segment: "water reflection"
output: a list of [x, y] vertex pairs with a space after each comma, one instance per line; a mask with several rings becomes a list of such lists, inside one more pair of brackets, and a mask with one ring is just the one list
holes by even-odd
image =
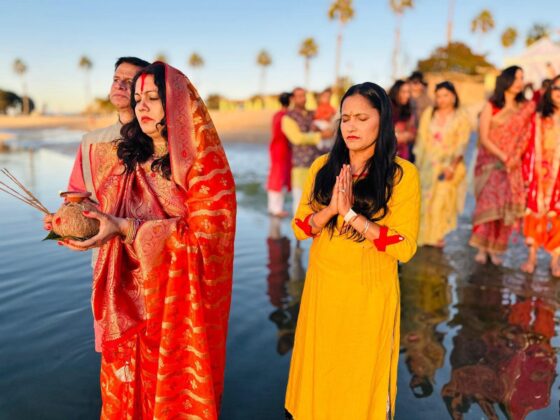
[[[484, 414], [491, 419], [498, 419], [499, 412], [511, 419], [524, 419], [530, 412], [550, 406], [551, 389], [555, 378], [556, 355], [550, 341], [554, 334], [554, 319], [555, 303], [543, 297], [522, 294], [520, 290], [516, 292], [507, 287], [509, 274], [495, 270], [492, 277], [488, 276], [488, 269], [484, 267], [474, 272], [466, 281], [457, 285], [457, 311], [449, 326], [459, 327], [458, 333], [453, 339], [453, 346], [450, 357], [451, 373], [449, 380], [442, 388], [441, 394], [452, 417], [459, 420], [475, 404], [479, 406]], [[528, 279], [524, 289], [530, 290], [532, 280]]]
[[401, 354], [411, 375], [409, 385], [415, 397], [422, 398], [430, 396], [433, 392], [436, 370], [443, 367], [446, 351], [443, 343], [444, 333], [437, 330], [437, 326], [447, 320], [449, 316], [448, 306], [451, 301], [450, 288], [447, 281], [447, 277], [451, 271], [447, 263], [445, 255], [438, 248], [423, 247], [419, 250], [415, 260], [424, 262], [402, 266], [401, 273]]
[[267, 279], [268, 287], [268, 295], [272, 306], [276, 308], [268, 317], [275, 324], [278, 330], [277, 353], [283, 356], [293, 348], [295, 331], [305, 276], [305, 271], [302, 265], [302, 258], [303, 250], [296, 245], [292, 257], [290, 271], [290, 256], [291, 248], [290, 239], [286, 236], [282, 236], [281, 229], [281, 219], [271, 216], [269, 235], [267, 240], [269, 260], [267, 265], [269, 272]]
[[[559, 308], [560, 282], [555, 282], [547, 276], [526, 276], [517, 270], [476, 265], [467, 251], [459, 255], [449, 250], [425, 247], [419, 249], [413, 261], [400, 267], [401, 299], [401, 351], [399, 378], [400, 389], [397, 418], [450, 418], [457, 419], [482, 417], [492, 419], [558, 418], [558, 402], [552, 402], [558, 391], [554, 386], [556, 371], [557, 334], [555, 328], [555, 314]], [[274, 309], [268, 317], [277, 327], [277, 353], [284, 356], [292, 347], [305, 273], [302, 263], [302, 251], [294, 239], [290, 239], [289, 226], [272, 217], [269, 222], [267, 278], [269, 302]], [[521, 248], [516, 245], [513, 255], [517, 258]], [[465, 235], [460, 233], [458, 238], [452, 238], [453, 245]], [[406, 400], [406, 387], [413, 399]], [[400, 372], [406, 368], [407, 376]]]
[[[535, 275], [528, 277], [515, 268], [525, 259], [526, 251], [522, 244], [513, 244], [506, 259], [507, 269], [476, 265], [472, 262], [473, 252], [466, 244], [470, 233], [471, 201], [457, 231], [449, 236], [444, 251], [422, 247], [412, 261], [401, 266], [402, 323], [396, 418], [408, 420], [506, 418], [535, 420], [558, 419], [559, 384], [557, 358], [560, 341], [557, 319], [559, 313], [560, 281], [551, 279], [546, 269], [548, 262], [545, 255]], [[99, 418], [99, 359], [94, 351], [89, 304], [91, 277], [87, 255], [66, 252], [53, 244], [42, 243], [41, 216], [13, 201], [0, 199], [0, 320], [0, 354], [0, 418], [34, 419]], [[266, 177], [268, 149], [265, 145], [229, 145], [226, 150], [237, 180], [239, 204], [234, 286], [228, 340], [228, 356], [222, 420], [283, 419], [283, 407], [290, 356], [311, 241], [302, 242], [298, 249], [288, 220], [270, 219], [266, 213], [266, 193], [262, 185]], [[7, 167], [37, 194], [47, 207], [55, 209], [59, 204], [58, 191], [64, 188], [73, 160], [73, 150], [65, 160], [57, 153], [40, 149], [32, 155], [24, 151], [0, 154], [0, 167]]]

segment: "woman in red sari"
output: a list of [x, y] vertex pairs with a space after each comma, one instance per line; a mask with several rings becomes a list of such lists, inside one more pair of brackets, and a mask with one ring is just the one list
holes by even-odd
[[411, 150], [416, 138], [417, 132], [417, 120], [412, 108], [411, 97], [411, 88], [408, 82], [401, 80], [397, 80], [390, 89], [388, 93], [392, 106], [392, 115], [395, 132], [397, 139], [397, 155], [405, 160], [413, 161], [413, 157]]
[[542, 246], [551, 255], [550, 268], [553, 276], [560, 277], [560, 75], [554, 78], [541, 99], [539, 106], [539, 112], [535, 119], [535, 124], [527, 154], [528, 168], [527, 175], [528, 185], [527, 208], [524, 220], [524, 233], [529, 251], [528, 259], [521, 267], [522, 271], [533, 273], [537, 260], [537, 249]]
[[100, 234], [84, 242], [66, 240], [64, 245], [81, 251], [99, 245], [99, 257], [94, 268], [92, 302], [96, 331], [100, 335], [102, 358], [101, 367], [102, 419], [197, 418], [214, 419], [218, 417], [223, 385], [227, 325], [230, 305], [236, 206], [234, 181], [221, 143], [203, 102], [189, 80], [175, 68], [158, 62], [140, 71], [133, 80], [131, 100], [136, 119], [122, 127], [122, 139], [114, 143], [91, 144], [87, 158], [91, 163], [91, 174], [84, 174], [86, 184], [91, 181], [98, 209], [84, 213], [100, 221]]
[[523, 215], [525, 207], [525, 198], [521, 164], [521, 157], [527, 145], [531, 132], [530, 126], [535, 107], [533, 101], [526, 101], [523, 95], [523, 70], [515, 65], [507, 68], [497, 77], [495, 91], [480, 115], [478, 153], [475, 168], [475, 194], [476, 204], [473, 216], [473, 231], [469, 244], [479, 250], [474, 260], [485, 264], [489, 256], [493, 264], [501, 265], [501, 255], [507, 248], [510, 235], [513, 227]]

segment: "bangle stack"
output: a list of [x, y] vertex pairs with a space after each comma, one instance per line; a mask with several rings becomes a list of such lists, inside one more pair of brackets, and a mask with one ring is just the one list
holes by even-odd
[[365, 237], [366, 234], [370, 226], [370, 222], [366, 217], [365, 225], [364, 229], [361, 234]]
[[139, 219], [127, 218], [127, 219], [129, 223], [128, 229], [124, 240], [124, 243], [128, 244], [132, 244], [136, 236], [138, 229], [140, 226], [141, 222]]

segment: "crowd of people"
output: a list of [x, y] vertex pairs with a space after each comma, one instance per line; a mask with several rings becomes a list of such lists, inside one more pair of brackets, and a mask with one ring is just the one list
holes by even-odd
[[[523, 233], [529, 254], [521, 269], [529, 274], [535, 270], [538, 248], [543, 247], [551, 256], [550, 269], [553, 276], [560, 276], [560, 218], [557, 214], [560, 200], [560, 182], [558, 175], [560, 160], [560, 76], [544, 80], [540, 89], [534, 90], [524, 82], [522, 69], [514, 65], [503, 70], [496, 80], [495, 89], [479, 114], [478, 128], [473, 126], [466, 110], [462, 107], [458, 91], [452, 82], [446, 81], [436, 84], [431, 96], [422, 72], [415, 71], [405, 80], [397, 80], [387, 91], [391, 104], [391, 116], [396, 136], [398, 156], [415, 164], [419, 172], [421, 183], [421, 220], [418, 241], [419, 246], [445, 247], [445, 236], [456, 229], [458, 217], [464, 209], [468, 180], [465, 153], [473, 131], [478, 131], [478, 144], [472, 181], [476, 204], [472, 220], [472, 234], [469, 244], [477, 250], [475, 261], [482, 264], [488, 261], [500, 266], [512, 232], [519, 231]], [[329, 139], [335, 135], [338, 114], [328, 103], [328, 89], [319, 95], [319, 105], [316, 112], [305, 111], [305, 90], [297, 87], [292, 93], [283, 93], [280, 98], [284, 108], [275, 115], [271, 147], [271, 168], [268, 185], [270, 215], [281, 217], [289, 216], [282, 206], [285, 192], [292, 190], [294, 206], [293, 215], [301, 198], [301, 188], [310, 165], [316, 157], [328, 152]], [[291, 120], [304, 113], [307, 124], [299, 117], [298, 129]]]
[[[268, 210], [275, 219], [289, 216], [284, 207], [285, 192], [292, 190], [294, 206], [292, 226], [297, 240], [312, 239], [308, 267], [299, 308], [285, 402], [287, 419], [381, 419], [394, 417], [400, 340], [401, 308], [398, 264], [411, 260], [419, 244], [443, 248], [446, 235], [455, 228], [465, 200], [466, 180], [465, 149], [472, 131], [454, 85], [447, 81], [436, 85], [432, 104], [422, 73], [415, 72], [406, 80], [398, 80], [389, 91], [371, 82], [354, 85], [343, 94], [338, 112], [331, 104], [331, 90], [321, 92], [315, 113], [306, 108], [307, 92], [300, 87], [279, 96], [282, 108], [273, 118]], [[236, 213], [235, 185], [224, 150], [205, 105], [186, 75], [162, 62], [149, 63], [134, 57], [123, 57], [117, 60], [109, 97], [120, 115], [115, 125], [86, 135], [78, 150], [68, 189], [91, 196], [82, 215], [99, 220], [99, 233], [88, 239], [61, 238], [59, 244], [77, 251], [94, 250], [92, 300], [96, 347], [101, 353], [102, 418], [218, 418], [224, 384], [225, 351], [231, 294]], [[521, 222], [530, 252], [522, 270], [533, 272], [539, 246], [551, 253], [552, 274], [559, 275], [560, 223], [557, 213], [560, 202], [560, 75], [552, 79], [538, 101], [524, 98], [523, 70], [516, 66], [505, 69], [497, 79], [496, 88], [480, 115], [479, 145], [474, 174], [476, 203], [470, 244], [478, 249], [476, 262], [500, 264], [512, 230]], [[57, 220], [48, 214], [43, 222], [49, 231]], [[297, 307], [284, 307], [270, 294], [281, 311], [297, 312]], [[278, 349], [288, 351], [292, 338], [287, 337]], [[280, 328], [289, 327], [280, 315], [274, 317]]]

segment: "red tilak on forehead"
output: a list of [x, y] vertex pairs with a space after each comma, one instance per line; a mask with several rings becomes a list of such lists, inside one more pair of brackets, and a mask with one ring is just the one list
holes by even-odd
[[145, 73], [144, 72], [141, 76], [141, 93], [143, 93], [144, 89], [145, 77], [146, 79], [147, 74]]

